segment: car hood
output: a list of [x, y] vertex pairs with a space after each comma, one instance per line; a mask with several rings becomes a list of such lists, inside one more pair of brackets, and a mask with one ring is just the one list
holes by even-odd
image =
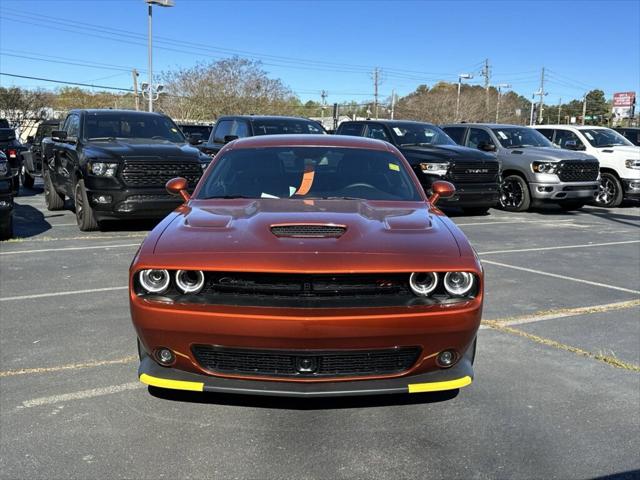
[[147, 139], [133, 139], [125, 141], [120, 140], [114, 141], [96, 141], [85, 144], [85, 155], [93, 157], [128, 158], [128, 157], [157, 159], [159, 158], [193, 160], [198, 160], [201, 155], [199, 150], [187, 144], [178, 144], [161, 141], [155, 141]]
[[524, 148], [505, 149], [501, 150], [501, 155], [507, 156], [516, 155], [526, 156], [534, 160], [559, 161], [564, 160], [597, 160], [592, 156], [581, 152], [550, 147], [522, 147]]
[[[422, 202], [380, 202], [357, 200], [310, 200], [253, 199], [249, 200], [196, 200], [183, 207], [157, 240], [153, 252], [154, 259], [163, 258], [163, 265], [192, 265], [201, 268], [220, 268], [260, 270], [298, 271], [302, 268], [319, 271], [381, 270], [415, 268], [417, 259], [431, 258], [433, 265], [448, 265], [451, 258], [460, 258], [460, 251], [454, 237], [443, 220]], [[310, 238], [278, 237], [271, 232], [271, 226], [283, 224], [307, 225], [312, 224], [345, 226], [347, 230], [338, 238]]]
[[628, 159], [634, 159], [640, 157], [640, 147], [636, 146], [619, 145], [619, 146], [597, 148], [597, 152], [610, 153], [614, 153], [623, 156]]
[[482, 161], [496, 161], [495, 155], [470, 148], [456, 145], [439, 145], [437, 146], [416, 146], [398, 147], [401, 152], [410, 163], [415, 163], [429, 160], [462, 162], [467, 161], [473, 162]]

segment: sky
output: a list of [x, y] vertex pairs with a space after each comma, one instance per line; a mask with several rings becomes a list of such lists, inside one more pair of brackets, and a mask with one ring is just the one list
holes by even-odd
[[[154, 50], [154, 73], [180, 68], [235, 55], [260, 60], [271, 78], [279, 78], [303, 100], [320, 100], [320, 91], [327, 91], [327, 104], [348, 100], [367, 101], [373, 97], [373, 68], [381, 69], [379, 92], [383, 101], [394, 91], [402, 97], [421, 84], [432, 85], [440, 80], [456, 82], [460, 73], [474, 74], [471, 84], [484, 84], [480, 75], [485, 59], [489, 60], [492, 85], [509, 84], [514, 91], [530, 98], [540, 87], [541, 68], [545, 66], [545, 103], [565, 102], [598, 87], [610, 98], [614, 92], [640, 91], [640, 1], [571, 0], [505, 1], [268, 1], [175, 0], [174, 8], [153, 8]], [[0, 0], [0, 72], [11, 74], [125, 88], [132, 88], [131, 68], [138, 68], [142, 82], [147, 79], [147, 9], [144, 0]], [[54, 83], [0, 75], [0, 86], [56, 88]]]

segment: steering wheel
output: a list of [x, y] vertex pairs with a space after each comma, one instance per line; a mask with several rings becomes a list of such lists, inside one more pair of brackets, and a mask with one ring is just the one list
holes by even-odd
[[347, 189], [358, 188], [362, 188], [362, 187], [371, 189], [375, 189], [377, 188], [367, 183], [354, 183], [344, 187], [345, 191]]

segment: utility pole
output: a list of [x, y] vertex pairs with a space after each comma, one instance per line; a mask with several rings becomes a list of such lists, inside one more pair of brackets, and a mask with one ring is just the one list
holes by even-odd
[[499, 122], [500, 105], [502, 93], [502, 88], [511, 88], [511, 84], [498, 84], [497, 87], [498, 93], [496, 109], [496, 123], [500, 123]]
[[585, 125], [586, 110], [587, 102], [587, 94], [585, 93], [583, 97], [583, 102], [582, 119], [581, 124], [584, 125]]
[[136, 69], [133, 69], [132, 72], [133, 83], [134, 93], [135, 107], [136, 111], [139, 111], [139, 107], [140, 107], [139, 103], [138, 82], [138, 77], [139, 75]]
[[536, 93], [535, 95], [535, 92], [532, 96], [531, 106], [530, 119], [530, 126], [533, 126], [534, 124], [534, 110], [535, 102], [534, 102]]
[[324, 119], [325, 115], [326, 99], [328, 95], [328, 94], [326, 90], [322, 90], [320, 95], [322, 100], [321, 113], [321, 122], [324, 128]]
[[543, 122], [543, 101], [545, 93], [544, 90], [545, 73], [545, 69], [546, 68], [542, 67], [541, 76], [541, 80], [539, 93], [540, 97], [538, 112], [538, 116], [537, 117], [539, 122]]
[[379, 75], [379, 70], [376, 66], [373, 73], [374, 87], [374, 108], [375, 118], [378, 119], [378, 97]]
[[484, 77], [484, 87], [486, 92], [485, 107], [487, 120], [489, 115], [489, 97], [490, 75], [490, 70], [489, 59], [487, 58], [485, 62], [484, 66], [480, 74]]
[[394, 119], [395, 101], [395, 89], [392, 90], [391, 107], [391, 117], [392, 121]]
[[561, 109], [562, 99], [560, 98], [558, 102], [558, 113], [557, 122], [558, 126], [560, 124], [561, 114]]
[[148, 5], [148, 81], [149, 87], [148, 110], [149, 112], [153, 112], [153, 87], [152, 50], [152, 5], [150, 2]]

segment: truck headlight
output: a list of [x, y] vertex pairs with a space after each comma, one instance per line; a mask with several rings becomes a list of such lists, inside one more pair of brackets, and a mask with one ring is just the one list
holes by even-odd
[[444, 285], [447, 292], [448, 293], [453, 296], [464, 296], [470, 292], [474, 284], [474, 278], [473, 274], [466, 272], [447, 272], [444, 278]]
[[432, 162], [425, 162], [420, 164], [420, 168], [423, 173], [428, 174], [442, 176], [446, 175], [449, 167], [449, 162], [442, 162], [438, 163]]
[[626, 168], [640, 170], [640, 159], [627, 159], [626, 161], [625, 159], [625, 164]]
[[145, 291], [149, 293], [162, 293], [169, 287], [170, 277], [168, 270], [150, 269], [146, 270], [142, 270], [139, 274], [139, 280], [140, 284]]
[[6, 161], [2, 161], [1, 163], [0, 161], [0, 176], [4, 176], [7, 174], [8, 170], [8, 165]]
[[533, 172], [536, 173], [555, 174], [558, 169], [558, 164], [551, 162], [533, 162], [531, 167]]
[[90, 167], [91, 173], [96, 176], [109, 177], [115, 176], [117, 169], [118, 163], [95, 162], [91, 162]]

